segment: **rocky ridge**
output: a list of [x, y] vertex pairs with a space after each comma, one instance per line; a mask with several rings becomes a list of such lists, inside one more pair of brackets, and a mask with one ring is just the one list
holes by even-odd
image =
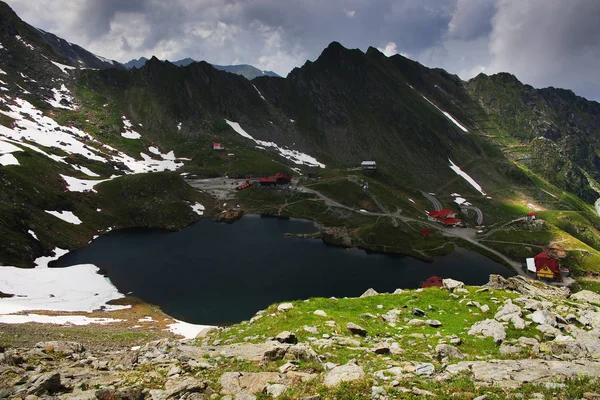
[[[539, 398], [600, 398], [592, 389], [600, 376], [600, 312], [597, 293], [582, 291], [575, 294], [520, 277], [503, 278], [494, 275], [484, 287], [466, 287], [459, 281], [444, 280], [444, 287], [412, 291], [397, 290], [397, 294], [380, 294], [372, 289], [356, 299], [316, 299], [275, 305], [258, 313], [249, 321], [190, 340], [164, 339], [121, 350], [87, 350], [85, 344], [67, 341], [42, 341], [31, 347], [0, 347], [0, 398], [123, 399], [188, 399], [341, 398], [349, 392], [356, 398], [388, 399], [402, 397], [498, 398], [502, 397], [521, 398], [527, 394]], [[340, 316], [335, 309], [343, 301], [369, 308], [372, 303], [375, 312]], [[457, 318], [439, 306], [445, 302], [463, 310], [459, 315], [473, 317], [456, 329], [449, 329]], [[465, 393], [450, 395], [453, 388], [466, 378], [471, 382]], [[331, 309], [307, 313], [317, 301], [330, 303]], [[280, 327], [295, 325], [296, 329], [274, 331]], [[491, 309], [487, 312], [480, 311], [485, 304]], [[303, 325], [309, 318], [314, 325]]]

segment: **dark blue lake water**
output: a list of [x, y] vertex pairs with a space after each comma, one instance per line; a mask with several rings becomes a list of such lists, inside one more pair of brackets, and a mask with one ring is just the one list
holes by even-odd
[[84, 248], [71, 252], [54, 263], [54, 268], [86, 263], [94, 264], [105, 271], [115, 286], [123, 293], [129, 292], [145, 301], [159, 306], [169, 315], [188, 322], [203, 324], [228, 324], [248, 319], [257, 311], [275, 302], [316, 297], [356, 297], [371, 287], [380, 292], [390, 292], [398, 288], [418, 288], [423, 280], [433, 275], [452, 278], [476, 285], [487, 283], [490, 274], [514, 275], [512, 270], [477, 253], [459, 248], [450, 255], [437, 258], [432, 264], [408, 257], [366, 253], [357, 249], [344, 249], [326, 245], [321, 240], [290, 237], [284, 233], [308, 233], [317, 230], [311, 222], [300, 220], [281, 220], [250, 215], [230, 225], [205, 219], [178, 232], [143, 229], [129, 229], [112, 232], [99, 238]]

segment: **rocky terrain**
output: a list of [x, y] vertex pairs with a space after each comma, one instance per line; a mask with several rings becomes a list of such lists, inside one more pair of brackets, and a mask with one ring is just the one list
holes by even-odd
[[577, 398], [591, 399], [600, 398], [600, 295], [586, 290], [571, 294], [568, 289], [549, 286], [520, 277], [504, 278], [492, 275], [488, 284], [481, 287], [466, 287], [460, 282], [445, 278], [444, 287], [380, 294], [370, 288], [358, 299], [317, 299], [277, 304], [257, 313], [251, 320], [229, 327], [202, 331], [194, 340], [163, 339], [132, 347], [104, 349], [67, 340], [43, 341], [28, 347], [14, 347], [7, 343], [1, 347], [0, 368], [0, 398], [123, 399], [338, 399], [446, 398], [469, 399], [521, 398], [550, 399]]

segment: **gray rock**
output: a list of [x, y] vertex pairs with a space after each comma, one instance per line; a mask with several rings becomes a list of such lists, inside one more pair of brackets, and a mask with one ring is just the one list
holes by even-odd
[[116, 389], [100, 389], [95, 392], [95, 398], [99, 400], [111, 400], [115, 399], [122, 400], [140, 400], [144, 398], [143, 392], [143, 388], [138, 386], [134, 386], [132, 387], [128, 387]]
[[60, 391], [62, 388], [60, 373], [55, 371], [46, 373], [35, 376], [31, 379], [31, 385], [27, 392], [29, 394], [41, 395], [46, 394], [52, 394]]
[[510, 320], [510, 321], [515, 329], [519, 329], [520, 330], [524, 329], [526, 325], [525, 320], [524, 321], [521, 317], [514, 315]]
[[397, 289], [392, 293], [395, 294], [402, 294], [406, 291], [402, 289]]
[[549, 285], [538, 281], [533, 281], [528, 278], [521, 276], [514, 276], [507, 278], [497, 275], [492, 274], [486, 286], [491, 289], [504, 290], [511, 290], [532, 297], [552, 298], [557, 297], [567, 298], [571, 292], [568, 288]]
[[490, 319], [485, 320], [476, 322], [470, 329], [468, 332], [469, 335], [481, 335], [485, 337], [491, 337], [497, 342], [501, 342], [506, 338], [506, 334], [504, 326], [497, 321]]
[[444, 359], [464, 359], [465, 357], [463, 353], [457, 348], [453, 346], [446, 344], [439, 344], [435, 349], [437, 357], [441, 360]]
[[376, 319], [376, 316], [370, 313], [362, 313], [364, 314], [360, 314], [359, 317], [365, 319]]
[[387, 393], [384, 387], [380, 386], [373, 386], [371, 389], [371, 398], [374, 400], [382, 400], [387, 399]]
[[377, 354], [388, 354], [391, 352], [390, 347], [390, 346], [385, 343], [379, 343], [374, 347], [373, 352]]
[[350, 362], [344, 365], [336, 367], [327, 372], [324, 378], [324, 384], [328, 387], [334, 387], [338, 385], [343, 382], [348, 382], [363, 379], [365, 375], [362, 367], [357, 365], [352, 362]]
[[520, 307], [512, 303], [510, 299], [505, 302], [503, 306], [500, 307], [494, 317], [497, 321], [510, 321], [513, 317], [522, 317], [522, 311]]
[[287, 311], [293, 309], [294, 307], [292, 303], [281, 303], [277, 308], [278, 311]]
[[353, 334], [354, 334], [362, 336], [366, 336], [367, 334], [367, 330], [356, 324], [351, 322], [350, 322], [346, 324], [346, 328]]
[[282, 373], [287, 373], [285, 372], [296, 370], [297, 368], [295, 364], [288, 362], [278, 368], [279, 372]]
[[499, 348], [500, 354], [505, 355], [513, 354], [521, 352], [522, 348], [518, 346], [506, 345], [503, 344], [500, 348], [500, 350]]
[[544, 334], [544, 338], [548, 340], [549, 340], [553, 339], [561, 334], [561, 332], [559, 329], [555, 328], [550, 325], [546, 324], [544, 324], [536, 327], [536, 329]]
[[578, 292], [571, 295], [570, 299], [577, 301], [591, 304], [600, 305], [600, 294], [587, 290], [583, 290]]
[[459, 337], [455, 335], [453, 335], [450, 339], [450, 344], [455, 345], [461, 345], [462, 343], [462, 339]]
[[75, 353], [81, 353], [85, 351], [84, 345], [76, 342], [60, 341], [48, 341], [46, 342], [40, 342], [35, 345], [36, 348], [41, 349], [46, 353], [50, 353], [54, 352], [56, 353], [60, 353], [66, 356], [71, 355]]
[[303, 329], [307, 332], [311, 333], [312, 334], [318, 334], [318, 329], [316, 327], [312, 326], [304, 326]]
[[490, 310], [490, 307], [486, 304], [485, 304], [480, 307], [481, 312], [486, 313]]
[[305, 396], [300, 398], [299, 400], [322, 400], [321, 396], [319, 395], [312, 395], [310, 396]]
[[274, 398], [276, 398], [282, 395], [288, 388], [288, 386], [281, 384], [267, 384], [264, 391], [266, 394], [270, 395]]
[[438, 327], [442, 326], [442, 324], [439, 320], [435, 320], [429, 319], [425, 321], [425, 323], [432, 327]]
[[325, 311], [321, 310], [315, 310], [313, 313], [313, 314], [318, 316], [327, 317], [327, 315]]
[[424, 317], [426, 315], [425, 311], [422, 310], [418, 308], [413, 308], [412, 310], [412, 314], [419, 317]]
[[442, 279], [443, 287], [451, 292], [455, 291], [457, 289], [464, 289], [466, 285], [462, 282], [456, 280], [450, 279]]
[[170, 377], [176, 375], [181, 374], [181, 371], [182, 372], [180, 368], [176, 366], [172, 366], [167, 373], [167, 376]]
[[368, 288], [360, 297], [361, 298], [370, 297], [378, 295], [379, 293], [372, 288]]
[[414, 369], [414, 373], [421, 376], [431, 376], [435, 372], [435, 368], [433, 364], [429, 363], [413, 363]]
[[412, 319], [408, 321], [407, 324], [413, 326], [418, 326], [425, 325], [426, 323], [426, 321], [419, 319]]
[[298, 340], [295, 334], [291, 332], [287, 331], [284, 331], [280, 333], [275, 337], [275, 340], [281, 343], [285, 343], [294, 344], [298, 343]]
[[556, 315], [547, 310], [537, 310], [527, 318], [529, 318], [540, 325], [545, 324], [556, 327], [557, 325]]

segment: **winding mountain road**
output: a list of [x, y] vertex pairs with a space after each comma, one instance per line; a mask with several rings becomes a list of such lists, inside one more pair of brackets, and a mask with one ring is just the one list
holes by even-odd
[[434, 208], [435, 211], [440, 211], [442, 208], [442, 206], [440, 202], [432, 195], [428, 193], [421, 191], [422, 195], [428, 199], [432, 204]]

